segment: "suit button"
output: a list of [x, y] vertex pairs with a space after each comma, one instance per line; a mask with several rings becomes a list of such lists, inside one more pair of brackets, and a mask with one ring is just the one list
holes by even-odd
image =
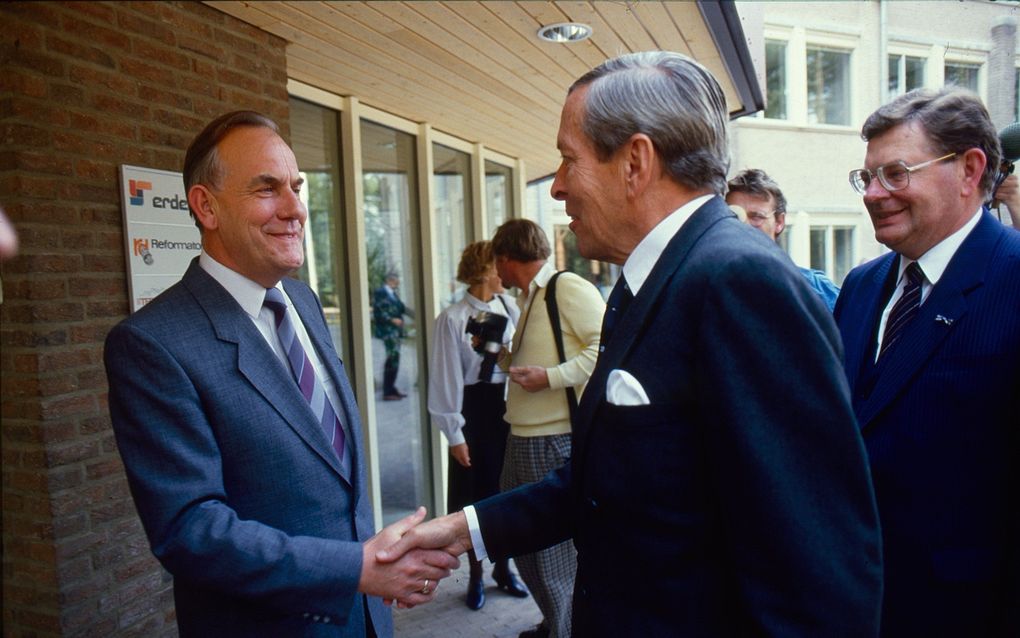
[[331, 623], [331, 618], [328, 616], [324, 616], [322, 620], [323, 622], [323, 623], [327, 624]]
[[307, 612], [304, 612], [302, 616], [303, 618], [308, 619], [310, 616], [311, 615]]
[[313, 615], [313, 621], [315, 622], [319, 622], [321, 618], [319, 615], [315, 615], [314, 617]]
[[596, 499], [594, 498], [589, 498], [588, 500], [588, 504], [591, 509], [595, 509], [598, 507], [598, 503]]

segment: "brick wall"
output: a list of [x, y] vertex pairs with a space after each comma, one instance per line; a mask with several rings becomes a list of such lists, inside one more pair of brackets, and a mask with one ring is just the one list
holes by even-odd
[[152, 557], [131, 501], [106, 409], [106, 380], [102, 362], [103, 341], [108, 330], [129, 312], [118, 178], [120, 163], [180, 171], [187, 142], [213, 117], [234, 108], [252, 108], [267, 113], [287, 129], [285, 42], [202, 4], [187, 2], [0, 2], [0, 200], [20, 234], [21, 254], [0, 266], [4, 299], [0, 309], [0, 377], [2, 384], [3, 635], [8, 636], [111, 636], [176, 634], [170, 580]]

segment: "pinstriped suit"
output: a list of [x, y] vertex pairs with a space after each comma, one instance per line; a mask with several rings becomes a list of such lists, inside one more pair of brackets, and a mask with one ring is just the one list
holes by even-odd
[[1020, 636], [1020, 392], [1020, 235], [984, 213], [895, 345], [874, 363], [878, 319], [892, 292], [898, 257], [893, 252], [853, 270], [845, 281], [834, 312], [845, 344], [845, 367], [851, 387], [854, 407], [868, 451], [883, 533], [885, 576], [883, 636]]
[[392, 635], [391, 615], [378, 599], [362, 597], [357, 591], [362, 561], [362, 543], [373, 534], [373, 517], [365, 489], [360, 420], [348, 380], [333, 345], [317, 298], [305, 284], [285, 278], [284, 286], [337, 390], [342, 418], [349, 427], [353, 466], [348, 480], [326, 436], [293, 379], [233, 297], [199, 266], [196, 258], [180, 282], [113, 329], [107, 339], [105, 356], [110, 385], [109, 399], [115, 434], [138, 511], [155, 555], [173, 576], [178, 625], [182, 636], [365, 636], [365, 608], [379, 637]]

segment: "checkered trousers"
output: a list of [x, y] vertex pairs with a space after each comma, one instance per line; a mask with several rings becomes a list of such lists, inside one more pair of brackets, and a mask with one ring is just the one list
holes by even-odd
[[[569, 638], [571, 634], [571, 614], [572, 596], [577, 565], [576, 550], [570, 540], [535, 553], [519, 556], [514, 559], [519, 571], [545, 618], [544, 623], [550, 627], [550, 638]], [[571, 434], [531, 437], [509, 436], [499, 487], [505, 492], [524, 484], [540, 481], [550, 471], [558, 468], [569, 462], [571, 451]]]

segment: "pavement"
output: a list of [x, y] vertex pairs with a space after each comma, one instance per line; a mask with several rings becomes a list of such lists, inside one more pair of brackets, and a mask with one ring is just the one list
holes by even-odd
[[532, 597], [522, 599], [513, 597], [497, 589], [491, 575], [492, 564], [485, 560], [486, 603], [480, 611], [472, 611], [465, 606], [465, 598], [469, 574], [467, 557], [461, 557], [461, 567], [441, 583], [434, 600], [430, 603], [407, 610], [393, 609], [396, 638], [516, 638], [522, 631], [533, 628], [541, 621], [542, 615]]

